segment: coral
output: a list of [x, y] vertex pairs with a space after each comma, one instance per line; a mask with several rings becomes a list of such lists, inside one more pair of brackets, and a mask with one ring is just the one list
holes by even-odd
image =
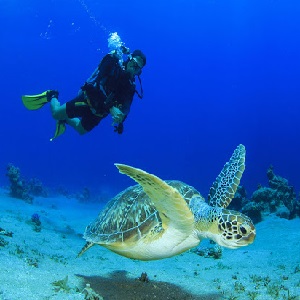
[[266, 187], [262, 187], [252, 193], [251, 201], [252, 201], [261, 205], [261, 208], [265, 210], [269, 209], [272, 213], [273, 212], [276, 210], [276, 205], [277, 207], [280, 203], [280, 200], [276, 198], [275, 199], [276, 191], [270, 188]]
[[31, 194], [38, 197], [43, 197], [47, 198], [48, 196], [48, 192], [39, 179], [35, 178], [31, 178], [28, 182], [28, 188]]
[[213, 245], [215, 246], [209, 247], [205, 247], [205, 248], [200, 246], [196, 248], [196, 254], [201, 255], [199, 256], [204, 256], [205, 258], [209, 258], [220, 259], [222, 256], [222, 247], [216, 244]]
[[296, 199], [296, 195], [294, 191], [294, 188], [288, 184], [288, 180], [279, 176], [274, 174], [273, 167], [271, 165], [267, 171], [267, 175], [269, 182], [269, 187], [274, 190], [276, 191], [276, 197], [274, 198], [280, 198], [285, 206], [287, 207], [290, 212], [293, 211], [294, 206]]
[[241, 211], [248, 216], [249, 216], [254, 223], [255, 224], [261, 221], [262, 219], [262, 213], [261, 215], [262, 208], [260, 205], [252, 201], [251, 201], [244, 206]]
[[21, 178], [20, 169], [11, 164], [7, 164], [7, 175], [9, 179], [11, 184], [10, 189], [10, 193], [12, 197], [21, 199], [31, 204], [33, 200], [33, 197], [29, 195], [28, 188], [28, 187], [23, 179]]
[[7, 175], [9, 179], [11, 184], [10, 189], [10, 193], [12, 197], [21, 199], [31, 204], [33, 201], [33, 195], [38, 196], [45, 197], [49, 196], [47, 191], [44, 187], [39, 179], [35, 178], [26, 181], [26, 180], [21, 177], [21, 174], [20, 169], [12, 164], [8, 164], [7, 167], [7, 171], [6, 175]]
[[57, 192], [58, 194], [63, 196], [67, 198], [71, 198], [72, 196], [70, 192], [64, 187], [63, 186], [59, 186], [57, 189]]
[[296, 200], [293, 211], [292, 212], [292, 217], [296, 216], [296, 215], [300, 216], [300, 194], [299, 194], [297, 199]]
[[33, 213], [35, 214], [32, 214], [31, 219], [31, 221], [34, 227], [34, 229], [33, 227], [34, 231], [39, 232], [41, 231], [41, 224], [40, 217], [37, 213]]
[[76, 197], [79, 201], [80, 202], [87, 202], [89, 201], [91, 196], [90, 195], [90, 190], [86, 187], [84, 187], [82, 192], [80, 194], [76, 195]]
[[42, 225], [41, 224], [40, 217], [37, 213], [33, 213], [35, 214], [32, 214], [31, 219], [31, 221], [37, 225], [38, 226]]
[[247, 197], [246, 190], [244, 186], [239, 186], [238, 185], [237, 190], [232, 201], [229, 205], [229, 209], [231, 209], [235, 210], [240, 211], [244, 205], [248, 202]]
[[284, 205], [279, 205], [276, 209], [276, 215], [280, 217], [281, 218], [290, 219], [291, 213], [288, 208]]
[[256, 223], [262, 220], [262, 212], [269, 213], [274, 213], [278, 216], [282, 218], [290, 219], [296, 216], [295, 215], [300, 213], [300, 206], [299, 201], [296, 200], [296, 195], [293, 186], [288, 185], [288, 180], [279, 176], [274, 173], [273, 166], [270, 166], [267, 171], [267, 175], [269, 187], [264, 187], [259, 184], [258, 188], [252, 195], [249, 203], [248, 203], [242, 208], [242, 212], [246, 214]]
[[140, 277], [138, 279], [139, 281], [144, 282], [149, 282], [149, 278], [146, 272], [142, 272]]

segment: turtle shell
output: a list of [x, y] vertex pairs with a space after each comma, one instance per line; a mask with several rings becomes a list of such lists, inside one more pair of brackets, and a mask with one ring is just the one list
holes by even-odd
[[[83, 237], [89, 242], [100, 244], [110, 244], [119, 242], [136, 241], [146, 235], [150, 235], [158, 233], [164, 230], [162, 226], [162, 222], [158, 212], [150, 199], [139, 184], [128, 188], [123, 191], [110, 200], [104, 208], [99, 214], [96, 220], [87, 226]], [[177, 189], [189, 205], [192, 198], [196, 197], [202, 200], [203, 198], [196, 189], [180, 181], [166, 181], [167, 184]]]

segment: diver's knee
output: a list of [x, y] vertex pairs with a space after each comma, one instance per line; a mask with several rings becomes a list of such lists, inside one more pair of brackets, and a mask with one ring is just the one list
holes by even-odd
[[82, 135], [86, 134], [88, 131], [85, 130], [82, 125], [81, 122], [78, 124], [77, 123], [76, 129], [79, 134]]
[[51, 109], [51, 113], [53, 118], [56, 120], [60, 120], [58, 111], [55, 109]]
[[74, 128], [80, 135], [83, 135], [87, 133], [89, 131], [86, 131], [82, 125], [81, 120], [78, 118], [67, 118], [66, 120], [67, 124]]
[[66, 104], [60, 105], [60, 103], [56, 98], [52, 98], [50, 105], [52, 117], [56, 120], [65, 120], [67, 117], [66, 108]]

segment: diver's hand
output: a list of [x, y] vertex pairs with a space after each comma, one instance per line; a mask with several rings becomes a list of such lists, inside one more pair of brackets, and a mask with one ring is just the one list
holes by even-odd
[[121, 50], [124, 55], [125, 54], [130, 54], [130, 49], [129, 48], [124, 46], [123, 44], [121, 47]]
[[117, 132], [118, 134], [122, 134], [124, 129], [123, 123], [121, 123], [116, 126], [114, 126], [115, 130], [114, 128], [114, 132]]
[[114, 106], [110, 108], [110, 113], [112, 117], [113, 121], [112, 126], [116, 124], [120, 124], [124, 120], [125, 116], [120, 109]]

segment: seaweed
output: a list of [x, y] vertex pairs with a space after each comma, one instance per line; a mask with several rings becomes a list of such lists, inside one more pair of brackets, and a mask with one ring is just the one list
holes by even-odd
[[238, 296], [233, 295], [235, 294], [230, 294], [229, 296], [224, 299], [229, 300], [237, 300], [238, 298]]
[[295, 268], [293, 273], [295, 274], [300, 272], [300, 265], [297, 265]]
[[30, 266], [37, 268], [38, 268], [39, 260], [36, 258], [31, 258], [29, 257], [25, 259], [26, 263]]
[[246, 294], [249, 296], [249, 299], [253, 300], [257, 299], [255, 298], [260, 294], [258, 292], [254, 291], [250, 291]]
[[261, 286], [261, 285], [266, 287], [271, 281], [270, 277], [269, 276], [265, 276], [265, 277], [254, 274], [253, 275], [249, 275], [249, 276], [252, 281], [256, 286], [257, 287]]
[[4, 239], [4, 238], [0, 237], [0, 247], [4, 247], [10, 243], [8, 242]]
[[287, 296], [284, 296], [284, 299], [289, 300], [295, 300], [299, 299], [298, 296], [294, 295], [291, 295], [289, 290], [287, 288]]
[[277, 298], [279, 297], [280, 293], [280, 292], [283, 288], [284, 287], [280, 284], [272, 283], [267, 286], [267, 293], [271, 296], [276, 299]]
[[54, 285], [54, 290], [57, 292], [62, 291], [66, 293], [69, 293], [71, 289], [71, 288], [68, 284], [68, 274], [64, 279], [52, 282], [53, 287]]
[[8, 231], [0, 227], [0, 235], [8, 236], [9, 237], [13, 237], [13, 232]]
[[96, 293], [90, 286], [91, 285], [87, 283], [85, 288], [83, 289], [81, 293], [84, 295], [84, 299], [89, 300], [103, 300], [103, 297]]
[[241, 282], [237, 281], [234, 283], [234, 290], [239, 293], [244, 292], [245, 292], [245, 287]]

